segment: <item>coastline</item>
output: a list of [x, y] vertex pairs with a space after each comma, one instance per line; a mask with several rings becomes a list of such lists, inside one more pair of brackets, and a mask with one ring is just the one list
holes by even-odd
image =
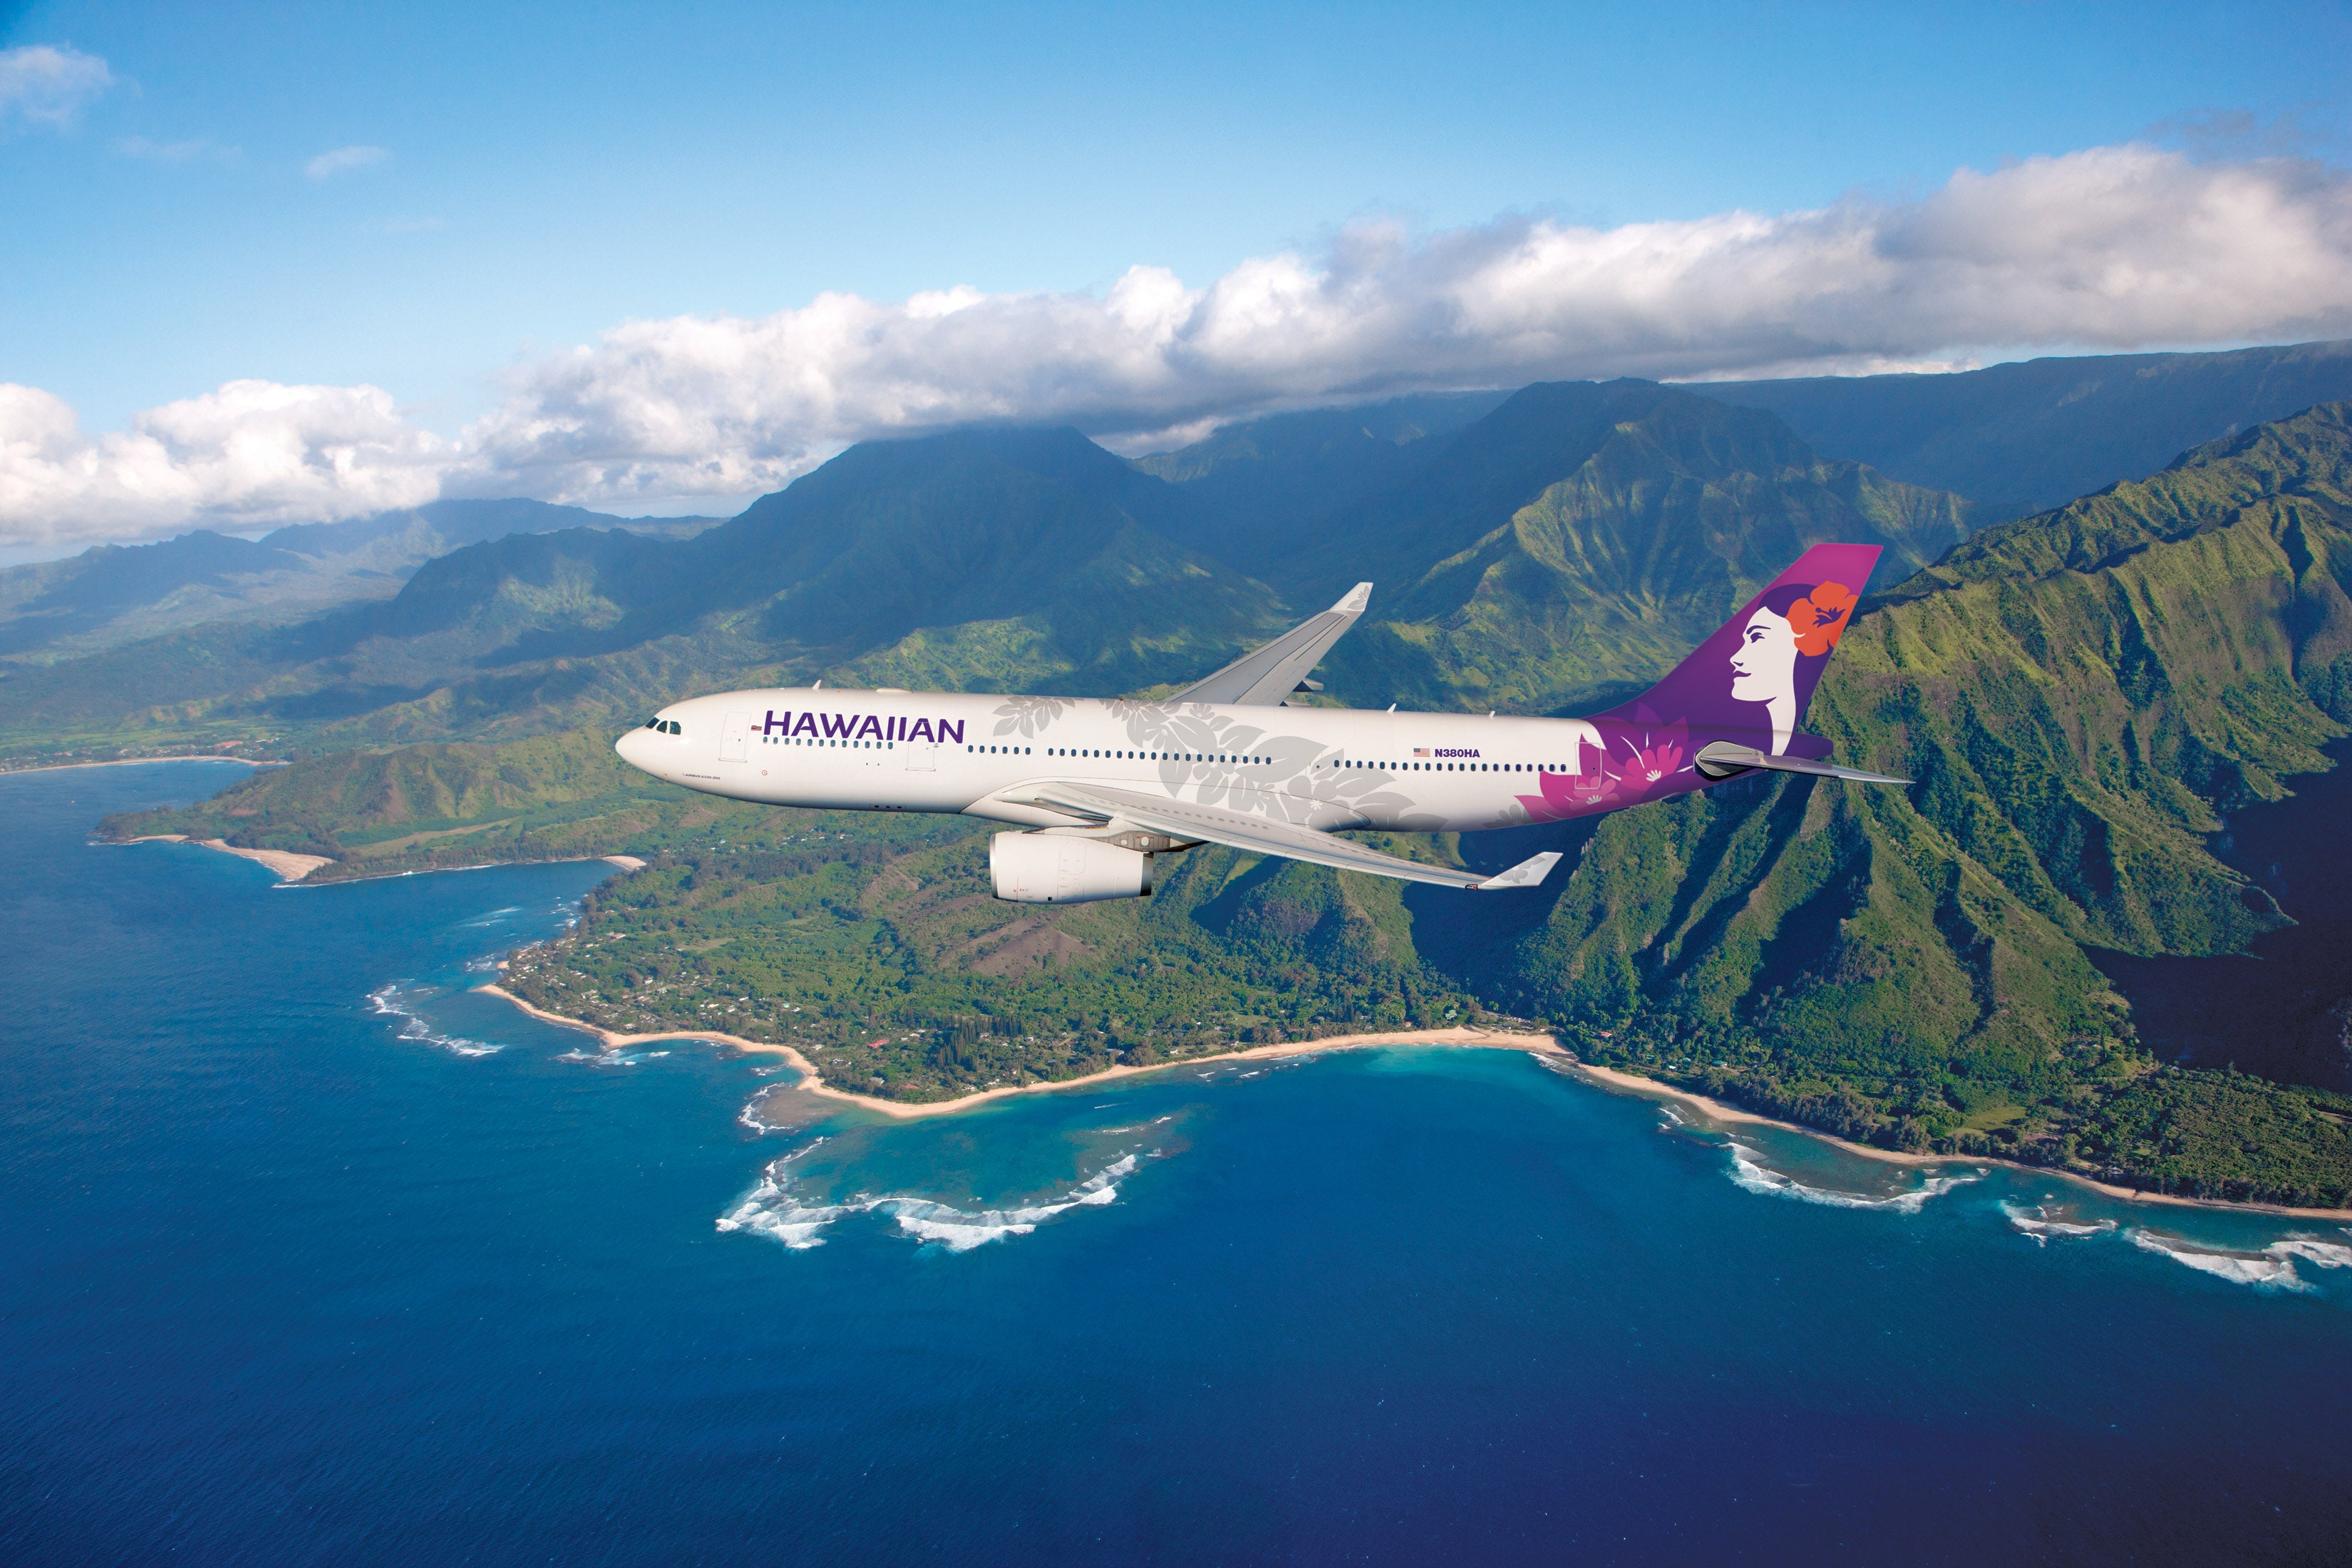
[[259, 863], [273, 871], [283, 885], [299, 882], [321, 867], [332, 863], [331, 858], [301, 854], [294, 852], [235, 847], [219, 838], [196, 840], [180, 833], [144, 836], [121, 841], [128, 844], [152, 842], [171, 842], [192, 843]]
[[2075, 1184], [2124, 1201], [2352, 1223], [2352, 1209], [2311, 1208], [2183, 1196], [2130, 1189], [2063, 1170], [1993, 1156], [1915, 1154], [1864, 1145], [1790, 1121], [1757, 1113], [1643, 1077], [1580, 1061], [1549, 1034], [1509, 1034], [1459, 1027], [1441, 1030], [1374, 1033], [1266, 1045], [1175, 1061], [1133, 1067], [1118, 1066], [1082, 1077], [995, 1088], [941, 1101], [916, 1103], [890, 1100], [827, 1085], [815, 1065], [795, 1047], [711, 1030], [679, 1029], [625, 1035], [541, 1008], [493, 983], [476, 987], [544, 1022], [592, 1035], [607, 1051], [668, 1039], [718, 1042], [745, 1052], [780, 1057], [804, 1076], [798, 1089], [901, 1121], [951, 1114], [1011, 1096], [1064, 1089], [1213, 1062], [1285, 1058], [1387, 1045], [1436, 1045], [1517, 1050], [1547, 1059], [1600, 1089], [1686, 1104], [1716, 1122], [1772, 1126], [1874, 1161], [1912, 1166], [1965, 1163], [2000, 1166]]
[[200, 762], [235, 763], [257, 768], [290, 766], [290, 763], [283, 759], [255, 759], [208, 752], [114, 759], [84, 763], [40, 764], [26, 767], [0, 767], [0, 776], [28, 773], [172, 763]]
[[[237, 847], [219, 838], [195, 840], [184, 834], [157, 834], [120, 840], [104, 840], [97, 842], [129, 845], [154, 842], [191, 843], [264, 864], [277, 874], [282, 885], [302, 882], [322, 867], [337, 863], [331, 858], [287, 851]], [[407, 876], [493, 868], [516, 864], [562, 864], [602, 860], [627, 872], [645, 869], [647, 861], [624, 853], [597, 856], [574, 856], [551, 860], [484, 862], [475, 865], [425, 868], [341, 879], [351, 883]]]
[[2129, 1202], [2252, 1213], [2287, 1217], [2352, 1221], [2352, 1208], [2313, 1208], [2168, 1194], [2121, 1186], [2064, 1170], [1989, 1155], [1932, 1155], [1909, 1153], [1861, 1144], [1821, 1131], [1728, 1105], [1705, 1095], [1633, 1074], [1577, 1061], [1573, 1070], [1599, 1085], [1654, 1099], [1675, 1100], [1696, 1109], [1710, 1121], [1731, 1124], [1759, 1124], [1779, 1128], [1837, 1147], [1845, 1152], [1885, 1163], [1911, 1165], [1966, 1163], [1995, 1165], [2071, 1183]]
[[780, 1057], [804, 1075], [797, 1089], [904, 1121], [953, 1114], [982, 1104], [1018, 1095], [1054, 1091], [1216, 1062], [1284, 1058], [1386, 1045], [1437, 1045], [1515, 1050], [1572, 1060], [1551, 1035], [1517, 1035], [1463, 1027], [1343, 1036], [1299, 1042], [1278, 1043], [1149, 1065], [1114, 1067], [1081, 1077], [992, 1088], [946, 1100], [921, 1103], [893, 1100], [829, 1086], [813, 1062], [793, 1046], [752, 1040], [713, 1030], [680, 1029], [624, 1035], [542, 1009], [493, 983], [474, 989], [499, 997], [541, 1021], [593, 1035], [606, 1050], [666, 1040], [701, 1040], [721, 1043], [743, 1051]]

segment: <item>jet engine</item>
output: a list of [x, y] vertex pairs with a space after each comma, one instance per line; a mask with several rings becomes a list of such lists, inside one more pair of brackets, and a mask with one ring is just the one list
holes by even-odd
[[1039, 903], [1066, 903], [1150, 895], [1152, 888], [1152, 857], [1101, 839], [1063, 835], [1012, 832], [996, 834], [991, 840], [990, 863], [994, 896], [1003, 900]]

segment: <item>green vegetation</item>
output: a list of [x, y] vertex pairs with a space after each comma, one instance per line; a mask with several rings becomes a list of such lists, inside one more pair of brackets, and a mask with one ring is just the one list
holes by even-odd
[[128, 835], [169, 833], [331, 858], [310, 879], [320, 881], [503, 861], [582, 858], [623, 852], [655, 856], [733, 832], [748, 834], [765, 822], [768, 814], [660, 784], [620, 763], [605, 732], [575, 731], [495, 746], [465, 742], [336, 753], [287, 769], [262, 771], [198, 805], [114, 820]]
[[[1581, 713], [1651, 683], [1813, 542], [1876, 542], [1886, 552], [1874, 581], [1892, 584], [1937, 558], [1965, 535], [1971, 509], [1959, 497], [1892, 482], [1859, 464], [1824, 461], [1772, 417], [1643, 382], [1530, 387], [1465, 433], [1429, 471], [1346, 527], [1319, 531], [1325, 545], [1283, 569], [1317, 598], [1365, 574], [1382, 579], [1377, 617], [1337, 646], [1323, 676], [1333, 694], [1358, 705]], [[1496, 489], [1494, 475], [1521, 476]]]
[[866, 444], [723, 524], [680, 541], [582, 527], [503, 536], [425, 563], [391, 599], [348, 606], [293, 626], [218, 621], [89, 654], [0, 668], [0, 754], [21, 763], [105, 751], [131, 755], [268, 737], [295, 758], [386, 743], [520, 739], [591, 724], [621, 729], [679, 692], [830, 679], [836, 684], [926, 683], [1110, 695], [1204, 672], [1286, 623], [1286, 611], [1266, 587], [1182, 550], [1150, 527], [1170, 489], [1071, 431], [1023, 430]]
[[[2159, 1065], [2092, 954], [2224, 954], [2288, 917], [2212, 852], [2226, 815], [2282, 798], [2352, 723], [2352, 420], [2340, 404], [2200, 448], [2160, 474], [1979, 535], [1874, 600], [1848, 634], [1807, 720], [1847, 760], [1917, 781], [1900, 792], [1754, 779], [1591, 823], [1391, 847], [1444, 860], [1564, 848], [1571, 862], [1539, 896], [1481, 900], [1205, 849], [1171, 859], [1153, 900], [1038, 911], [986, 898], [982, 829], [965, 822], [758, 810], [682, 795], [621, 768], [598, 722], [617, 691], [690, 689], [732, 648], [776, 650], [785, 605], [804, 660], [865, 645], [844, 667], [888, 684], [1135, 686], [1198, 670], [1280, 611], [1259, 585], [1183, 554], [1145, 528], [1150, 493], [1063, 448], [936, 454], [909, 494], [991, 501], [990, 520], [1065, 510], [914, 579], [915, 607], [820, 609], [802, 589], [734, 585], [734, 609], [693, 618], [660, 581], [599, 602], [643, 644], [593, 653], [584, 632], [497, 700], [454, 687], [342, 723], [542, 728], [516, 738], [341, 752], [258, 776], [204, 805], [109, 824], [333, 855], [340, 877], [504, 858], [630, 852], [652, 865], [606, 886], [574, 934], [514, 960], [513, 986], [539, 1004], [623, 1030], [702, 1026], [803, 1043], [841, 1080], [906, 1099], [1217, 1049], [1235, 1041], [1491, 1015], [1549, 1021], [1583, 1054], [1890, 1148], [2000, 1154], [2176, 1192], [2335, 1205], [2352, 1201], [2352, 1101], [2322, 1089]], [[1612, 389], [1545, 449], [1525, 394], [1453, 438], [1491, 440], [1515, 419], [1523, 475], [1568, 460], [1515, 500], [1447, 503], [1389, 624], [1359, 629], [1343, 689], [1475, 708], [1643, 681], [1806, 541], [1863, 529], [1918, 558], [1960, 526], [1958, 503], [1820, 460], [1767, 425], [1675, 395]], [[911, 509], [843, 491], [794, 502], [813, 518], [887, 514], [865, 541], [813, 569], [838, 597], [925, 537]], [[520, 601], [495, 577], [452, 575], [466, 647], [487, 642], [479, 605]], [[1076, 594], [1035, 599], [1035, 552], [1083, 542]]]
[[2343, 1098], [2211, 1074], [2158, 1074], [2089, 951], [2192, 955], [2231, 952], [2284, 918], [2266, 895], [2213, 857], [2206, 840], [2228, 812], [2284, 795], [2284, 777], [2329, 766], [2318, 745], [2344, 733], [2352, 627], [2352, 410], [2337, 404], [2198, 451], [2160, 475], [1984, 534], [1883, 599], [1847, 636], [1808, 717], [1846, 759], [1918, 781], [1905, 793], [1754, 784], [1604, 819], [1549, 916], [1486, 989], [1578, 1026], [1596, 1058], [1717, 1084], [1733, 1098], [1890, 1146], [2000, 1151], [2181, 1190], [2342, 1205], [2352, 1193], [2352, 1135], [2323, 1111], [2352, 1108]]
[[1152, 899], [1048, 910], [1001, 903], [988, 895], [983, 840], [970, 824], [950, 822], [885, 839], [838, 835], [813, 814], [785, 813], [802, 830], [688, 857], [667, 857], [599, 891], [573, 933], [517, 954], [503, 984], [533, 1004], [625, 1034], [698, 1026], [800, 1047], [835, 1083], [894, 1098], [933, 1100], [994, 1085], [1067, 1078], [1113, 1066], [1176, 1060], [1253, 1044], [1370, 1030], [1439, 1026], [1493, 1016], [1415, 956], [1398, 884], [1205, 849], [1183, 857]]
[[2209, 353], [2051, 357], [1953, 374], [1839, 376], [1694, 385], [1703, 395], [1774, 413], [1821, 450], [1865, 462], [1894, 478], [1959, 492], [2003, 519], [2051, 509], [2119, 481], [2143, 477], [2215, 437], [2291, 416], [2314, 405], [2352, 397], [2352, 342], [2336, 341]]

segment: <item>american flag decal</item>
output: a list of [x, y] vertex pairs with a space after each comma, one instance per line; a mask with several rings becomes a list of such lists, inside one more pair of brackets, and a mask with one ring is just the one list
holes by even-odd
[[1432, 751], [1427, 748], [1414, 748], [1412, 754], [1416, 757], [1425, 758], [1432, 756]]

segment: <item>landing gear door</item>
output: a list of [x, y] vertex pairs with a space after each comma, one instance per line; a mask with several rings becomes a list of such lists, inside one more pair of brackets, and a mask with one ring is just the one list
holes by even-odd
[[748, 762], [748, 737], [753, 716], [748, 711], [736, 710], [726, 714], [719, 742], [719, 761], [731, 763]]

